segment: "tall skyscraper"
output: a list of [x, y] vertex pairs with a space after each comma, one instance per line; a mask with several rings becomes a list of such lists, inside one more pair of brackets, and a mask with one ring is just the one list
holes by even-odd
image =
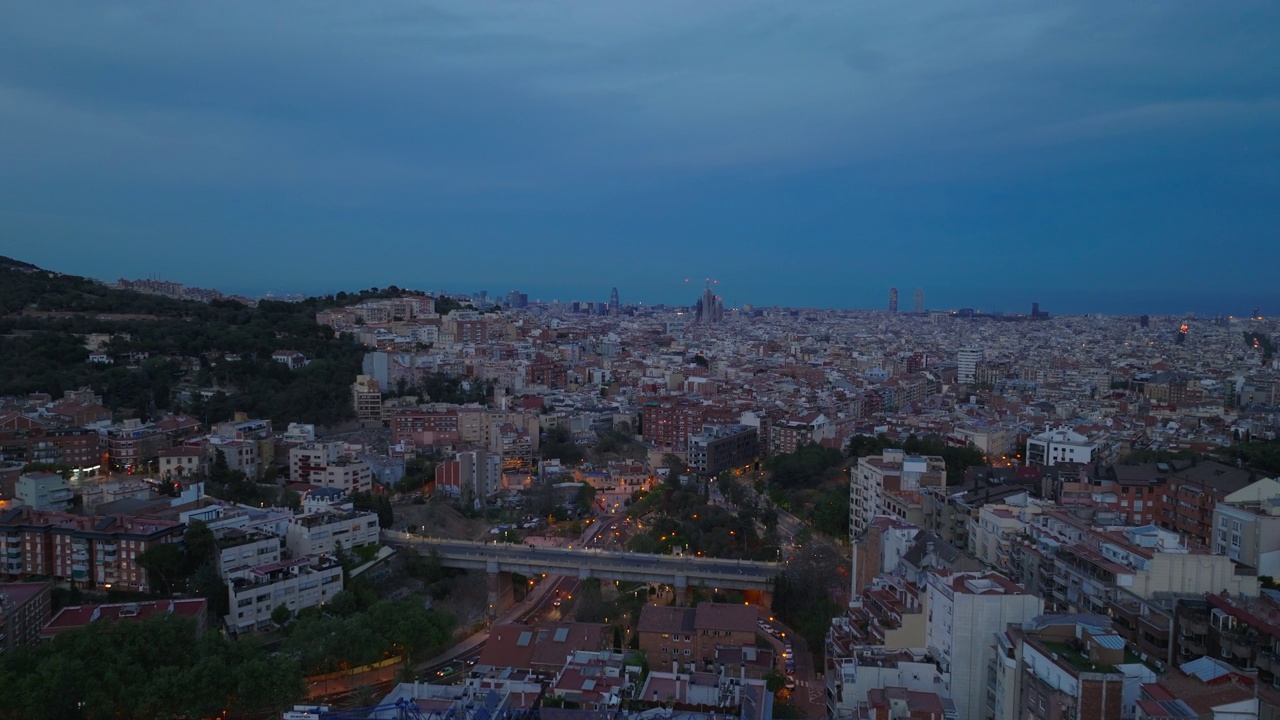
[[960, 349], [957, 358], [957, 378], [960, 383], [971, 384], [976, 381], [977, 366], [982, 361], [983, 351], [980, 347], [968, 346]]
[[701, 323], [719, 323], [723, 321], [723, 306], [722, 299], [714, 294], [709, 284], [708, 284], [695, 306], [695, 321]]
[[610, 314], [617, 314], [620, 309], [620, 303], [618, 289], [615, 287], [612, 289], [608, 306]]
[[888, 308], [889, 312], [894, 313], [898, 312], [898, 289], [895, 287], [889, 289], [889, 303]]
[[914, 302], [914, 312], [921, 315], [924, 311], [924, 291], [920, 288], [915, 289]]

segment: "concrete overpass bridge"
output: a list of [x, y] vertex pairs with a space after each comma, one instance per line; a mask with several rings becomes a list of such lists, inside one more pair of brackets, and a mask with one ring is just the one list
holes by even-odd
[[419, 537], [402, 532], [383, 530], [382, 541], [388, 544], [412, 546], [425, 553], [435, 550], [445, 566], [473, 570], [484, 570], [490, 574], [490, 602], [495, 611], [510, 594], [510, 574], [515, 573], [530, 576], [545, 574], [619, 581], [652, 582], [673, 585], [681, 602], [685, 601], [689, 585], [767, 592], [774, 578], [783, 572], [784, 566], [779, 563], [610, 551], [596, 549], [531, 547], [523, 544], [487, 543]]

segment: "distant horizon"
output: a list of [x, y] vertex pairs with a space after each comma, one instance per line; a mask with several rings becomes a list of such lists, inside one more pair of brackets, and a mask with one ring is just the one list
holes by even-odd
[[684, 306], [698, 297], [700, 278], [715, 278], [727, 305], [884, 309], [889, 287], [900, 288], [899, 309], [912, 310], [914, 288], [925, 288], [925, 307], [1026, 313], [1034, 300], [1051, 314], [1243, 315], [1257, 306], [1279, 314], [1280, 196], [1280, 3], [1242, 0], [1228, 11], [1204, 2], [1016, 4], [986, 0], [892, 4], [856, 0], [600, 3], [548, 0], [527, 4], [389, 0], [370, 5], [317, 0], [304, 6], [232, 0], [219, 4], [16, 3], [0, 27], [0, 252], [90, 277], [158, 274], [242, 294], [287, 294], [392, 284], [500, 294], [515, 287], [541, 299], [605, 301], [614, 285], [625, 299]]
[[[484, 290], [495, 304], [505, 306], [508, 292], [517, 290], [526, 294], [530, 303], [607, 302], [612, 288], [617, 287], [623, 307], [633, 305], [676, 307], [693, 307], [704, 284], [696, 283], [698, 290], [685, 299], [677, 295], [669, 295], [667, 300], [630, 297], [623, 285], [602, 286], [597, 296], [588, 296], [583, 293], [556, 293], [553, 289], [541, 294], [522, 287], [495, 291], [484, 287], [472, 290], [394, 282], [330, 289], [281, 290], [203, 282], [192, 282], [180, 277], [169, 277], [153, 274], [130, 277], [126, 274], [102, 277], [50, 267], [24, 257], [16, 257], [19, 261], [28, 262], [48, 271], [89, 277], [111, 286], [120, 279], [132, 281], [149, 279], [179, 283], [184, 286], [215, 290], [224, 294], [260, 299], [268, 295], [285, 296], [323, 297], [341, 292], [354, 293], [374, 287], [384, 289], [391, 286], [428, 293], [472, 297]], [[1200, 317], [1250, 317], [1255, 307], [1267, 318], [1267, 304], [1261, 301], [1252, 303], [1245, 297], [1201, 297], [1188, 301], [1167, 297], [1153, 299], [1149, 293], [1142, 293], [1143, 299], [1133, 298], [1133, 306], [1147, 309], [1116, 310], [1114, 304], [1108, 309], [1080, 309], [1079, 297], [1055, 307], [1062, 299], [1055, 293], [1041, 293], [1042, 299], [1026, 300], [1022, 307], [990, 303], [959, 304], [945, 307], [928, 307], [929, 292], [925, 289], [925, 312], [952, 312], [967, 308], [988, 315], [1030, 315], [1032, 302], [1038, 303], [1041, 311], [1053, 316], [1073, 316], [1096, 315], [1119, 317], [1139, 316], [1182, 317], [1192, 313]], [[873, 312], [887, 312], [889, 287], [884, 287], [882, 306], [794, 304], [783, 302], [754, 302], [749, 299], [737, 301], [720, 293], [729, 309], [739, 309], [744, 305], [760, 308]], [[898, 314], [913, 315], [915, 287], [908, 290], [899, 287]], [[1280, 307], [1280, 298], [1272, 298], [1271, 307]], [[1177, 307], [1183, 309], [1165, 310], [1151, 309]]]

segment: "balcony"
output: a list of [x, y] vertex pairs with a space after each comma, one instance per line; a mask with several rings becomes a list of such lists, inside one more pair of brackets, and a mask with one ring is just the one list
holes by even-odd
[[1207, 653], [1207, 649], [1203, 640], [1189, 637], [1183, 639], [1180, 644], [1184, 654], [1199, 656], [1203, 656]]
[[1274, 654], [1269, 652], [1258, 652], [1255, 661], [1255, 665], [1259, 670], [1269, 672], [1274, 672], [1276, 666]]
[[1184, 634], [1194, 636], [1205, 636], [1208, 632], [1208, 624], [1206, 620], [1202, 619], [1192, 619], [1184, 621], [1183, 626]]
[[1252, 644], [1248, 639], [1238, 638], [1231, 641], [1231, 651], [1234, 656], [1242, 660], [1249, 660], [1253, 658], [1255, 650]]
[[1141, 616], [1139, 619], [1139, 628], [1145, 632], [1148, 633], [1158, 640], [1167, 642], [1170, 634], [1166, 619], [1162, 616]]
[[6, 551], [6, 557], [10, 559], [20, 559], [21, 555], [21, 551], [20, 548], [11, 548]]

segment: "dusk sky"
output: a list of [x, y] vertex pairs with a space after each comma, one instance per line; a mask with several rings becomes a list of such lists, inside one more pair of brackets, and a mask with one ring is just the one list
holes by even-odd
[[1026, 311], [1034, 299], [1051, 312], [1280, 312], [1280, 4], [1273, 2], [1105, 2], [652, 0], [177, 2], [0, 2], [0, 252], [50, 269], [108, 279], [154, 276], [238, 293], [319, 293], [389, 285], [460, 292], [524, 290], [531, 298], [605, 301], [616, 285], [623, 300], [691, 304], [709, 275], [728, 304], [883, 308], [892, 285], [910, 310], [914, 288], [923, 287], [928, 307]]

